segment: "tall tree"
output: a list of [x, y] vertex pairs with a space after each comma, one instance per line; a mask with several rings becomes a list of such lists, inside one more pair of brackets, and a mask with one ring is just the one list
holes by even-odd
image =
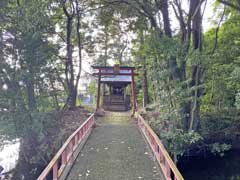
[[[201, 61], [199, 62], [195, 62], [192, 66], [191, 83], [191, 87], [195, 87], [195, 89], [192, 94], [193, 98], [191, 106], [191, 120], [189, 126], [189, 130], [196, 130], [200, 119], [200, 97], [202, 93], [202, 90], [198, 87], [200, 86], [202, 82], [201, 83], [202, 72], [203, 70], [201, 66]], [[193, 50], [201, 52], [202, 50], [202, 25], [201, 4], [201, 0], [191, 0], [190, 3], [190, 17], [192, 20], [192, 26], [191, 30], [192, 32], [192, 36]]]
[[75, 77], [74, 73], [73, 54], [74, 47], [72, 43], [72, 37], [73, 21], [76, 14], [76, 10], [75, 5], [73, 0], [63, 0], [62, 3], [62, 5], [63, 11], [66, 17], [66, 51], [65, 70], [65, 74], [68, 90], [67, 104], [69, 107], [70, 108], [74, 108], [76, 105], [77, 92], [76, 91], [74, 79]]

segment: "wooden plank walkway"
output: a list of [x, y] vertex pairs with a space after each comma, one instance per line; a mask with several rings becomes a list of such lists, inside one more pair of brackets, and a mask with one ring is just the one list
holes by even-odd
[[108, 113], [108, 114], [102, 118], [97, 118], [97, 127], [93, 131], [75, 162], [71, 170], [67, 179], [70, 180], [75, 180], [79, 179], [84, 180], [152, 180], [165, 180], [159, 169], [159, 165], [153, 159], [152, 154], [144, 139], [138, 129], [137, 125], [129, 118], [131, 114], [127, 113]]

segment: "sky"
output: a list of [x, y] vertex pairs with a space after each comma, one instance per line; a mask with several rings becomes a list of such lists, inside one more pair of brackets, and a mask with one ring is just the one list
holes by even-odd
[[[214, 26], [213, 21], [215, 14], [213, 12], [213, 5], [215, 1], [216, 0], [206, 0], [203, 4], [201, 10], [202, 8], [202, 12], [203, 11], [205, 4], [205, 2], [207, 2], [205, 10], [203, 16], [203, 23], [202, 21], [203, 31], [205, 32], [209, 29]], [[178, 28], [179, 28], [179, 23], [175, 16], [173, 11], [171, 7], [170, 10], [170, 16], [172, 29], [174, 30]], [[182, 7], [186, 13], [187, 11], [188, 13], [188, 1], [190, 0], [182, 0]]]
[[213, 11], [213, 5], [214, 1], [212, 0], [208, 0], [207, 3], [203, 18], [203, 29], [205, 33], [209, 28], [210, 28], [214, 26], [213, 23], [214, 14]]
[[[0, 174], [3, 173], [9, 172], [10, 170], [14, 169], [17, 163], [17, 161], [19, 157], [20, 140], [18, 139], [16, 139], [11, 142], [3, 142], [3, 144], [4, 144], [0, 150], [0, 166], [2, 166], [4, 168], [2, 172]], [[1, 176], [0, 178], [1, 180]]]

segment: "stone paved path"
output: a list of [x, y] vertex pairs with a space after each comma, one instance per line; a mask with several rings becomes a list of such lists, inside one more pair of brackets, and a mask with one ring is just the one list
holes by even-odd
[[153, 161], [152, 155], [149, 150], [137, 127], [129, 117], [130, 117], [129, 113], [110, 113], [108, 112], [106, 116], [97, 120], [98, 125], [93, 131], [78, 157], [67, 179], [70, 180], [136, 180], [163, 180], [163, 178], [156, 162]]

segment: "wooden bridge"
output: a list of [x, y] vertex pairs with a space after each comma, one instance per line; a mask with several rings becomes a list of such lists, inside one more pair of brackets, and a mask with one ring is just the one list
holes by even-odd
[[135, 118], [131, 118], [129, 113], [119, 113], [107, 112], [105, 116], [100, 118], [93, 114], [69, 137], [38, 178], [38, 180], [44, 180], [51, 179], [55, 180], [62, 179], [75, 180], [79, 179], [86, 180], [132, 180], [136, 179], [153, 180], [183, 180], [183, 178], [166, 150], [156, 134], [146, 122], [142, 116], [136, 113]]

